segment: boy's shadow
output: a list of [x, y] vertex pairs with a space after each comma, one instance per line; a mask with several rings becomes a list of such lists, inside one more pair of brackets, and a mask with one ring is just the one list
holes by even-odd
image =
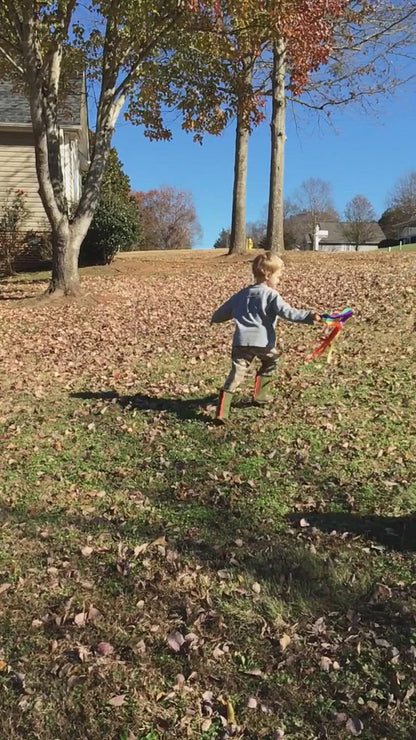
[[102, 400], [119, 405], [123, 408], [137, 409], [145, 413], [150, 412], [157, 412], [164, 411], [175, 414], [179, 419], [196, 419], [209, 422], [213, 420], [213, 412], [203, 408], [209, 405], [215, 405], [217, 398], [217, 394], [212, 394], [204, 397], [187, 399], [158, 397], [141, 394], [127, 395], [121, 395], [114, 391], [104, 391], [98, 392], [86, 391], [71, 394], [71, 398], [78, 398], [86, 400]]
[[416, 516], [411, 514], [401, 517], [390, 517], [374, 515], [362, 515], [345, 512], [312, 513], [308, 512], [301, 513], [297, 512], [289, 514], [288, 519], [292, 525], [298, 526], [301, 519], [306, 518], [310, 526], [326, 532], [348, 533], [378, 542], [384, 548], [400, 551], [416, 552]]

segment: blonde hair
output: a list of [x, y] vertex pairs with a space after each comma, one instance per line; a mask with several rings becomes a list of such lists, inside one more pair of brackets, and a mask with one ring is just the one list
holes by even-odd
[[252, 269], [254, 277], [258, 281], [263, 281], [270, 277], [275, 273], [283, 271], [284, 265], [283, 260], [276, 255], [265, 253], [257, 256], [252, 263]]

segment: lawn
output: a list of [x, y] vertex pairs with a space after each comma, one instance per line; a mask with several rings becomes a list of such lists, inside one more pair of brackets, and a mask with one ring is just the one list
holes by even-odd
[[247, 740], [340, 740], [358, 735], [365, 740], [410, 740], [416, 737], [416, 456], [415, 331], [416, 261], [413, 253], [331, 255], [289, 254], [281, 292], [292, 305], [326, 310], [353, 306], [356, 315], [345, 327], [331, 362], [304, 363], [304, 358], [319, 342], [320, 328], [285, 325], [278, 328], [282, 357], [274, 404], [263, 410], [250, 405], [251, 378], [233, 407], [230, 425], [221, 429], [212, 424], [214, 397], [227, 372], [231, 325], [208, 326], [213, 308], [250, 279], [249, 261], [212, 253], [134, 257], [83, 274], [84, 297], [78, 302], [37, 303], [44, 286], [42, 279], [0, 284], [0, 357], [2, 365], [0, 413], [1, 476], [0, 489], [0, 737], [10, 740], [218, 740], [231, 737]]
[[[416, 251], [416, 243], [411, 243], [409, 244], [405, 244], [401, 246], [395, 246], [390, 248], [390, 252], [411, 252]], [[389, 248], [382, 248], [385, 249], [388, 253], [389, 249]]]

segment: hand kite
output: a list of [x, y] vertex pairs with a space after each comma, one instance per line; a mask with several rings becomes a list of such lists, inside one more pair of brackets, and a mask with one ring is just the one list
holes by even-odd
[[352, 317], [354, 311], [350, 308], [345, 308], [341, 313], [337, 314], [333, 314], [325, 313], [321, 315], [321, 319], [329, 323], [339, 322], [343, 325], [348, 319]]
[[333, 314], [325, 313], [321, 315], [321, 319], [326, 322], [330, 326], [332, 326], [332, 330], [328, 336], [323, 341], [314, 352], [305, 359], [305, 362], [309, 362], [314, 359], [321, 356], [326, 349], [329, 348], [327, 360], [328, 364], [331, 362], [333, 348], [331, 345], [338, 336], [344, 325], [347, 320], [352, 317], [354, 311], [350, 308], [346, 308], [340, 314]]

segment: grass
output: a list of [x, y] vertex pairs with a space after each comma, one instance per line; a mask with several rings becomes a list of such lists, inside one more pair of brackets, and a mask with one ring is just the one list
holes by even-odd
[[391, 251], [394, 252], [411, 252], [416, 251], [416, 243], [413, 243], [409, 244], [405, 244], [401, 246], [397, 246], [391, 247]]
[[[140, 284], [122, 276], [115, 281], [109, 301], [94, 308], [3, 307], [8, 346], [2, 357], [8, 371], [0, 414], [2, 454], [0, 533], [0, 736], [15, 739], [157, 740], [190, 737], [206, 740], [233, 736], [250, 740], [284, 738], [348, 738], [354, 730], [367, 740], [411, 738], [416, 719], [413, 693], [416, 640], [414, 576], [416, 537], [414, 338], [402, 319], [406, 299], [411, 308], [413, 293], [404, 291], [414, 265], [401, 255], [388, 262], [356, 256], [318, 263], [327, 289], [342, 290], [350, 279], [358, 318], [346, 332], [333, 364], [302, 364], [296, 351], [296, 329], [284, 330], [286, 347], [274, 405], [264, 410], [250, 406], [248, 388], [234, 405], [232, 421], [225, 430], [211, 425], [211, 392], [220, 385], [228, 363], [222, 338], [199, 329], [207, 305], [198, 303], [205, 290], [217, 304], [224, 289], [243, 280], [245, 267], [205, 263], [187, 268], [186, 317], [174, 314], [165, 328], [157, 313], [162, 305], [165, 316], [173, 294], [181, 306], [180, 279], [151, 274]], [[134, 332], [130, 313], [132, 284], [140, 291], [153, 319], [149, 325], [143, 308], [134, 354], [121, 354]], [[304, 291], [314, 263], [295, 258], [289, 292]], [[80, 331], [66, 344], [74, 319]], [[203, 338], [205, 355], [192, 365]], [[382, 306], [390, 319], [376, 324]], [[78, 355], [83, 362], [67, 373]], [[54, 355], [57, 336], [64, 339]], [[189, 332], [179, 334], [185, 321]]]
[[[81, 267], [79, 271], [81, 278], [90, 277], [118, 278], [122, 275], [134, 273], [141, 276], [151, 274], [162, 274], [167, 271], [178, 270], [182, 271], [185, 265], [206, 264], [212, 261], [217, 261], [219, 257], [224, 257], [228, 254], [226, 249], [219, 249], [215, 250], [175, 250], [174, 254], [168, 251], [159, 250], [129, 251], [119, 253], [110, 265], [102, 265]], [[31, 272], [20, 272], [8, 277], [0, 278], [0, 284], [7, 285], [24, 284], [50, 281], [51, 270], [42, 270]], [[250, 256], [237, 258], [247, 260]]]

